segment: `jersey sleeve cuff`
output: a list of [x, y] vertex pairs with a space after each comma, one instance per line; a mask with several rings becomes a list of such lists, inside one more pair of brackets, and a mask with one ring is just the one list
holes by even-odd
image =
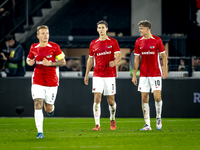
[[160, 54], [165, 53], [165, 51], [161, 52], [160, 53]]
[[121, 53], [121, 51], [115, 51], [117, 52], [113, 52], [116, 53]]
[[138, 55], [139, 56], [141, 54], [134, 53], [134, 55]]

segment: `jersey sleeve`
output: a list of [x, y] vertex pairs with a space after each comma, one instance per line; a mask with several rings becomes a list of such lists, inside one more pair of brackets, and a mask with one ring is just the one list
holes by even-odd
[[136, 40], [135, 45], [135, 50], [134, 54], [136, 55], [140, 55], [139, 44], [138, 40]]
[[118, 40], [114, 40], [114, 53], [121, 53], [118, 42], [116, 41]]
[[34, 47], [32, 44], [27, 58], [28, 60], [33, 59], [34, 59], [33, 51], [33, 47]]
[[160, 37], [159, 40], [159, 44], [158, 45], [159, 53], [164, 53], [165, 51], [165, 49], [162, 41]]
[[91, 41], [89, 49], [89, 57], [93, 57], [94, 55], [92, 48], [92, 44], [93, 45]]
[[59, 45], [56, 44], [55, 49], [55, 58], [56, 56], [57, 60], [61, 60], [61, 59], [65, 58], [65, 55], [60, 48]]

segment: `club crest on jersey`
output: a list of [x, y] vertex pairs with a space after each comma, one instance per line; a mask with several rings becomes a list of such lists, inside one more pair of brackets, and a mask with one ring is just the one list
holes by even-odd
[[53, 55], [48, 55], [47, 58], [51, 58], [52, 56]]
[[107, 48], [112, 48], [112, 46], [108, 46]]
[[150, 46], [151, 49], [155, 48], [155, 46]]

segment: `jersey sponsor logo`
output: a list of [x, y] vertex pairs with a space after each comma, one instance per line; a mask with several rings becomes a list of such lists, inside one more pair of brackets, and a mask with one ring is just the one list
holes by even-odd
[[106, 52], [98, 53], [97, 52], [97, 56], [105, 55], [110, 54], [111, 54], [111, 51], [104, 51]]
[[155, 48], [155, 46], [150, 46], [151, 49]]
[[36, 64], [42, 65], [43, 63], [43, 61], [36, 61]]
[[156, 52], [152, 52], [148, 51], [149, 52], [142, 52], [142, 55], [154, 55], [155, 53]]
[[112, 46], [108, 46], [107, 48], [112, 48]]
[[52, 56], [53, 55], [48, 55], [47, 58], [51, 58]]

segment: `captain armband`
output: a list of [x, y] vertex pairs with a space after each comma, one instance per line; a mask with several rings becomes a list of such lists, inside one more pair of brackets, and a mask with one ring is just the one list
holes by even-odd
[[65, 58], [65, 55], [62, 51], [62, 53], [56, 56], [57, 60], [61, 60], [61, 59]]

